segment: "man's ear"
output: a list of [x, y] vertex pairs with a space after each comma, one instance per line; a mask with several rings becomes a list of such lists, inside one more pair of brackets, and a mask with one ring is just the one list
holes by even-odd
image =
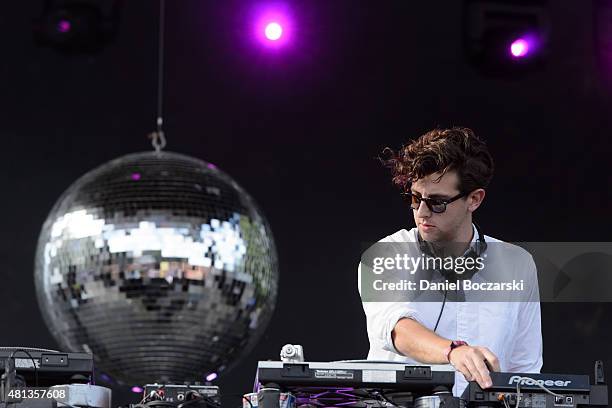
[[481, 188], [480, 188], [473, 191], [469, 194], [467, 198], [468, 200], [468, 211], [473, 212], [480, 206], [484, 199], [486, 194], [485, 190]]

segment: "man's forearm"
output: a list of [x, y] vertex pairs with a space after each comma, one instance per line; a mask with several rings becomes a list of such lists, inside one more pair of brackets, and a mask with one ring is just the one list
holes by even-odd
[[439, 336], [416, 321], [409, 318], [404, 318], [398, 321], [392, 333], [392, 338], [396, 349], [402, 354], [412, 358], [415, 360], [425, 364], [447, 364], [448, 362], [445, 357], [444, 352], [449, 345], [451, 341]]

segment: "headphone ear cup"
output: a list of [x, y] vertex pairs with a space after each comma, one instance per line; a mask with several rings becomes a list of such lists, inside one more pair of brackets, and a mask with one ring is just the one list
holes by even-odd
[[474, 246], [474, 251], [470, 252], [470, 256], [473, 256], [474, 258], [481, 257], [485, 252], [487, 248], [487, 244], [486, 241], [482, 240], [477, 240]]
[[[481, 257], [487, 249], [487, 244], [483, 237], [481, 241], [480, 236], [473, 247], [475, 248], [470, 249], [468, 253], [466, 253], [465, 258], [470, 258], [475, 259]], [[463, 279], [471, 279], [478, 271], [477, 267], [473, 270], [465, 273]]]
[[[483, 255], [487, 248], [487, 244], [477, 225], [475, 223], [478, 236], [478, 238], [475, 243], [464, 256], [464, 258], [471, 258], [475, 259]], [[444, 279], [454, 282], [459, 279], [471, 279], [478, 270], [476, 269], [459, 275], [452, 270], [441, 269], [437, 271], [440, 272]], [[432, 249], [429, 243], [423, 240], [419, 233], [417, 231], [417, 239], [419, 247], [423, 254], [434, 257], [437, 256]]]
[[487, 249], [487, 245], [486, 241], [483, 240], [482, 242], [479, 242], [479, 251], [478, 255], [479, 257], [482, 256]]
[[475, 257], [479, 257], [483, 255], [487, 248], [487, 244], [483, 234], [477, 224], [474, 223], [478, 236], [478, 237], [475, 243], [475, 253], [476, 251]]

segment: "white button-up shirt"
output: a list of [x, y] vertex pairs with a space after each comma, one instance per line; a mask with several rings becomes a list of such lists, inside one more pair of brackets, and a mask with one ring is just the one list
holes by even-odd
[[[436, 333], [443, 338], [466, 341], [469, 345], [486, 347], [498, 357], [502, 372], [539, 373], [543, 363], [540, 309], [536, 267], [531, 254], [519, 247], [505, 243], [498, 245], [501, 241], [485, 235], [487, 245], [487, 262], [497, 258], [495, 271], [502, 276], [519, 276], [526, 281], [525, 286], [531, 288], [527, 301], [497, 302], [446, 302]], [[404, 362], [411, 364], [422, 364], [411, 358], [400, 354], [395, 348], [390, 334], [398, 321], [403, 318], [411, 318], [433, 331], [443, 302], [380, 302], [364, 301], [363, 306], [366, 317], [370, 347], [368, 360]], [[417, 242], [417, 227], [408, 231], [403, 229], [378, 242]], [[468, 383], [458, 370], [455, 376], [454, 396], [461, 396]], [[359, 291], [361, 295], [361, 263], [358, 270]], [[473, 282], [484, 281], [477, 272], [472, 279]], [[478, 233], [474, 230], [472, 244], [476, 241]]]

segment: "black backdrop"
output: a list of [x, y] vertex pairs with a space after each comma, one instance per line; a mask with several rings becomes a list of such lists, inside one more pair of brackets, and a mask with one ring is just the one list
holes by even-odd
[[[466, 125], [487, 139], [498, 169], [483, 206], [477, 212], [476, 219], [487, 234], [508, 241], [609, 241], [611, 123], [610, 91], [597, 68], [592, 1], [551, 1], [552, 41], [548, 64], [542, 70], [515, 80], [485, 79], [466, 62], [462, 48], [462, 1], [434, 2], [326, 0], [291, 3], [299, 24], [296, 47], [284, 53], [268, 54], [241, 40], [245, 1], [184, 0], [168, 2], [167, 26], [166, 129], [169, 149], [213, 162], [231, 175], [255, 197], [272, 225], [280, 255], [280, 294], [273, 320], [260, 344], [238, 367], [217, 381], [227, 395], [247, 392], [251, 388], [257, 359], [276, 359], [283, 343], [302, 343], [308, 360], [322, 361], [365, 357], [368, 347], [364, 318], [356, 288], [356, 268], [362, 245], [412, 225], [411, 213], [391, 185], [388, 173], [375, 159], [385, 146], [396, 147], [436, 125]], [[136, 0], [126, 2], [117, 42], [96, 56], [67, 57], [32, 45], [31, 21], [41, 10], [42, 1], [13, 1], [0, 4], [0, 177], [2, 188], [0, 251], [1, 344], [56, 347], [41, 318], [33, 289], [33, 256], [40, 227], [55, 200], [79, 175], [117, 156], [151, 148], [145, 134], [154, 129], [157, 2]], [[609, 304], [543, 304], [544, 372], [590, 373], [596, 357], [612, 365], [610, 350]]]

